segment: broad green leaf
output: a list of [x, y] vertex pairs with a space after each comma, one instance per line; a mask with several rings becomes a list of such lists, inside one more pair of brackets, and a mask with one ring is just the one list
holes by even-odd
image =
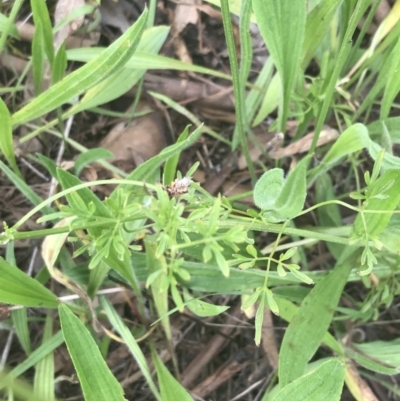
[[380, 118], [383, 119], [388, 117], [390, 110], [395, 99], [400, 90], [400, 37], [392, 50], [391, 55], [390, 68], [386, 77], [386, 85], [382, 100]]
[[353, 252], [353, 248], [346, 248], [349, 250], [343, 254], [341, 259], [331, 273], [323, 279], [317, 283], [303, 301], [297, 313], [291, 321], [284, 336], [281, 347], [279, 361], [279, 382], [283, 388], [292, 381], [297, 379], [303, 375], [305, 367], [320, 345], [331, 322], [335, 309], [342, 294], [343, 288], [346, 283], [354, 261], [354, 257], [349, 257], [349, 253]]
[[[399, 203], [400, 201], [400, 170], [388, 170], [369, 189], [371, 197], [368, 201], [368, 205], [363, 208], [364, 212], [363, 217], [360, 213], [353, 224], [352, 237], [358, 238], [366, 234], [370, 237], [377, 237], [385, 228], [389, 223], [392, 213]], [[369, 209], [371, 211], [381, 211], [386, 213], [368, 213]]]
[[163, 401], [193, 401], [193, 399], [183, 386], [174, 378], [170, 372], [165, 366], [152, 347], [152, 358], [156, 369], [158, 381], [159, 382], [161, 395]]
[[79, 177], [80, 172], [88, 165], [94, 162], [102, 159], [113, 158], [114, 156], [112, 152], [106, 149], [102, 148], [94, 148], [82, 153], [76, 158], [74, 168], [75, 174]]
[[[327, 171], [339, 163], [344, 157], [348, 155], [366, 148], [374, 161], [377, 157], [382, 148], [380, 145], [370, 139], [367, 128], [363, 124], [357, 123], [346, 129], [334, 143], [324, 158], [319, 166], [310, 172], [310, 181], [312, 182], [321, 174]], [[382, 167], [385, 169], [389, 169], [400, 168], [400, 158], [389, 154], [385, 153], [382, 163]]]
[[296, 217], [301, 211], [304, 205], [306, 194], [306, 172], [310, 157], [306, 157], [298, 163], [294, 170], [290, 172], [286, 180], [283, 177], [283, 170], [277, 168], [270, 170], [263, 174], [257, 182], [254, 189], [254, 203], [264, 212], [264, 217], [276, 221], [280, 221]]
[[101, 304], [111, 324], [114, 328], [121, 336], [125, 342], [126, 345], [135, 359], [137, 364], [146, 380], [154, 396], [159, 400], [164, 400], [159, 394], [156, 386], [152, 378], [152, 375], [145, 356], [136, 341], [131, 332], [113, 307], [111, 303], [105, 297], [101, 296], [100, 299]]
[[16, 174], [21, 175], [16, 162], [14, 150], [13, 138], [11, 122], [10, 114], [8, 109], [1, 97], [0, 99], [0, 119], [1, 123], [0, 134], [0, 147], [3, 154], [12, 168]]
[[370, 135], [372, 139], [376, 141], [376, 138], [380, 138], [382, 134], [382, 130], [386, 127], [390, 135], [391, 141], [396, 144], [400, 143], [400, 117], [391, 117], [386, 119], [380, 120], [373, 122], [367, 126]]
[[272, 401], [303, 401], [307, 400], [314, 401], [339, 401], [341, 397], [344, 382], [345, 370], [345, 364], [341, 360], [333, 358], [323, 363], [314, 370], [309, 373], [286, 385]]
[[311, 11], [307, 17], [306, 24], [305, 35], [302, 50], [302, 68], [307, 68], [318, 47], [323, 39], [327, 30], [332, 23], [333, 17], [343, 0], [321, 0]]
[[59, 309], [60, 320], [63, 334], [68, 350], [77, 373], [82, 390], [86, 401], [125, 401], [123, 389], [108, 367], [95, 341], [90, 333], [78, 317], [64, 304], [60, 304]]
[[385, 248], [391, 252], [395, 254], [400, 256], [400, 214], [394, 214], [391, 218], [390, 222], [380, 234], [379, 238], [383, 243]]
[[29, 307], [39, 307], [56, 308], [58, 305], [58, 299], [52, 292], [24, 273], [16, 267], [8, 263], [2, 258], [0, 258], [0, 302], [8, 303], [14, 305], [21, 305]]
[[301, 0], [296, 1], [288, 0], [253, 0], [253, 8], [260, 31], [280, 75], [282, 84], [282, 92], [280, 102], [279, 125], [281, 131], [285, 132], [286, 121], [289, 110], [289, 105], [291, 97], [297, 77], [301, 72], [301, 55], [304, 38], [306, 23], [306, 14], [307, 0]]
[[77, 70], [67, 76], [35, 99], [12, 116], [12, 121], [13, 125], [21, 124], [38, 117], [58, 107], [92, 87], [123, 67], [127, 61], [131, 58], [139, 42], [145, 26], [147, 17], [147, 11], [146, 9], [136, 22], [122, 36], [106, 49], [96, 58]]

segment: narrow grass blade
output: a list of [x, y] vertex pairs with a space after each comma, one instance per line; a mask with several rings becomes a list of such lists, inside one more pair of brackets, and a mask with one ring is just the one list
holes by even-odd
[[160, 385], [160, 389], [161, 395], [163, 401], [193, 401], [193, 399], [190, 395], [180, 383], [174, 378], [170, 372], [165, 366], [156, 353], [152, 347], [152, 357], [154, 364], [156, 368], [158, 381]]
[[93, 148], [95, 149], [90, 149], [86, 152], [81, 154], [76, 158], [74, 168], [75, 173], [78, 177], [79, 175], [85, 167], [94, 162], [102, 159], [113, 158], [114, 156], [112, 152], [106, 149], [102, 148]]
[[154, 382], [152, 378], [150, 370], [145, 357], [139, 346], [136, 341], [131, 332], [122, 320], [109, 301], [105, 297], [101, 297], [100, 300], [102, 306], [109, 320], [112, 325], [118, 332], [124, 340], [129, 349], [131, 353], [135, 359], [143, 375], [147, 381], [151, 390], [153, 394], [159, 401], [164, 400], [160, 395]]
[[15, 330], [18, 338], [22, 347], [28, 356], [31, 352], [31, 346], [29, 334], [27, 314], [27, 308], [23, 308], [21, 309], [17, 309], [12, 312], [12, 318]]
[[289, 104], [296, 80], [301, 72], [301, 57], [306, 24], [306, 14], [307, 0], [301, 0], [293, 1], [291, 0], [253, 0], [253, 7], [261, 34], [273, 59], [281, 78], [283, 92], [281, 96], [279, 119], [279, 128], [281, 132], [286, 132], [286, 122], [289, 110]]
[[391, 63], [389, 71], [386, 77], [386, 85], [382, 101], [381, 108], [380, 119], [388, 118], [390, 110], [395, 99], [400, 90], [400, 76], [399, 72], [400, 66], [400, 37], [396, 45], [393, 49], [391, 53]]
[[139, 166], [130, 174], [126, 178], [130, 180], [135, 180], [140, 181], [144, 180], [148, 177], [165, 161], [174, 155], [179, 154], [182, 150], [186, 148], [195, 142], [200, 136], [202, 132], [202, 125], [193, 131], [193, 132], [187, 139], [183, 141], [170, 146], [161, 151], [160, 153]]
[[16, 28], [13, 24], [16, 17], [24, 1], [25, 0], [15, 0], [12, 5], [12, 9], [10, 14], [6, 20], [3, 17], [2, 33], [0, 36], [0, 54], [2, 53], [8, 37], [8, 35], [14, 36], [16, 32], [17, 36], [18, 34]]
[[[24, 180], [10, 169], [0, 160], [0, 170], [2, 170], [19, 191], [34, 205], [36, 206], [42, 203], [43, 199], [38, 196]], [[53, 213], [53, 208], [46, 206], [41, 209], [42, 213], [47, 214]]]
[[4, 101], [0, 97], [0, 119], [1, 123], [0, 132], [0, 147], [3, 154], [14, 171], [18, 176], [22, 176], [20, 172], [17, 165], [14, 150], [13, 137], [12, 130], [11, 119], [9, 111]]
[[352, 49], [351, 50], [352, 37], [365, 11], [370, 4], [370, 0], [359, 0], [356, 4], [341, 43], [336, 61], [335, 66], [332, 72], [325, 90], [324, 101], [320, 110], [319, 113], [315, 129], [315, 134], [312, 143], [310, 147], [309, 154], [313, 154], [317, 145], [320, 133], [331, 105], [333, 95], [336, 90], [336, 85], [340, 74]]
[[0, 302], [16, 305], [21, 305], [29, 307], [43, 307], [54, 308], [58, 306], [58, 299], [53, 293], [34, 279], [30, 277], [16, 267], [8, 263], [2, 258], [0, 258]]
[[[49, 352], [42, 360], [37, 363], [35, 369], [34, 388], [34, 392], [38, 398], [53, 400], [55, 400], [54, 391], [55, 393], [54, 376], [54, 356], [53, 352]], [[52, 333], [53, 319], [50, 311], [48, 311], [44, 328], [43, 335], [43, 343], [51, 339], [53, 334]]]
[[52, 28], [49, 11], [44, 0], [31, 0], [31, 5], [34, 23], [35, 27], [40, 27], [42, 38], [43, 47], [43, 51], [46, 55], [52, 67], [54, 59], [54, 54], [53, 37]]
[[21, 124], [38, 117], [58, 107], [92, 87], [123, 67], [127, 61], [131, 58], [138, 45], [146, 23], [147, 13], [146, 9], [133, 26], [128, 29], [121, 37], [106, 49], [96, 58], [74, 72], [67, 76], [13, 115], [12, 120], [13, 125]]
[[[283, 339], [279, 359], [279, 381], [282, 388], [292, 381], [297, 379], [303, 375], [305, 367], [320, 345], [333, 317], [334, 312], [343, 290], [354, 262], [354, 257], [349, 256], [354, 248], [347, 248], [348, 251], [343, 254], [341, 260], [335, 268], [329, 275], [319, 282], [313, 288], [303, 301], [297, 313], [291, 321]], [[344, 257], [347, 253], [347, 259]]]
[[[170, 185], [176, 176], [176, 172], [180, 155], [180, 153], [177, 153], [166, 161], [164, 168], [164, 179], [163, 184], [166, 185]], [[189, 127], [186, 127], [184, 131], [181, 133], [176, 142], [177, 143], [184, 142], [182, 141], [186, 140], [189, 132]]]
[[59, 312], [62, 330], [67, 347], [78, 376], [83, 392], [86, 401], [125, 401], [123, 389], [111, 372], [102, 356], [98, 347], [90, 333], [78, 317], [77, 318], [67, 305], [61, 304], [59, 307]]

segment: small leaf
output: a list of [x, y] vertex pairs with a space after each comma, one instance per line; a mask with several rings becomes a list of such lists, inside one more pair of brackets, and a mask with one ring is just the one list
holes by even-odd
[[229, 306], [219, 306], [208, 303], [192, 297], [185, 289], [184, 295], [186, 306], [189, 310], [198, 316], [203, 317], [216, 316], [224, 312], [230, 308]]
[[306, 175], [307, 167], [311, 156], [307, 156], [297, 164], [294, 170], [290, 172], [286, 180], [283, 179], [283, 170], [279, 169], [273, 169], [266, 172], [257, 182], [254, 189], [254, 200], [256, 205], [265, 212], [263, 217], [275, 221], [281, 221], [294, 218], [300, 213], [304, 205], [306, 194]]

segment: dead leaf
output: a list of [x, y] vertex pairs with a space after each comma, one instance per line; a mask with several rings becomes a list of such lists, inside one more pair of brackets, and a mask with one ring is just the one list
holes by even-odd
[[[69, 15], [74, 10], [80, 7], [85, 5], [85, 0], [58, 0], [55, 10], [54, 15], [54, 21], [55, 25], [56, 25]], [[71, 35], [81, 27], [84, 21], [84, 15], [82, 15], [77, 18], [71, 21], [67, 24], [62, 27], [54, 36], [54, 46], [56, 51], [57, 51], [66, 38]]]
[[[314, 135], [313, 131], [299, 140], [291, 144], [285, 148], [281, 148], [274, 151], [269, 151], [269, 156], [274, 159], [280, 159], [287, 156], [291, 156], [300, 153], [306, 153], [310, 148]], [[317, 144], [317, 146], [321, 146], [325, 144], [333, 141], [337, 139], [339, 135], [338, 131], [332, 128], [325, 126], [321, 131]]]
[[[125, 127], [123, 123], [116, 125], [104, 139], [100, 142], [100, 147], [110, 150], [114, 155], [113, 162], [119, 165], [123, 165], [126, 169], [130, 170], [152, 157], [156, 155], [166, 146], [165, 139], [161, 125], [158, 120], [158, 114], [154, 112], [135, 119]], [[137, 111], [144, 110], [149, 110], [151, 107], [142, 101], [137, 108]]]
[[195, 0], [184, 0], [186, 2], [178, 4], [175, 10], [173, 23], [174, 35], [179, 35], [183, 30], [189, 23], [196, 25], [199, 19], [198, 11], [196, 5], [199, 2]]
[[346, 366], [345, 381], [348, 388], [354, 397], [356, 399], [360, 401], [379, 401], [367, 383], [360, 375], [354, 364], [350, 361], [346, 361]]

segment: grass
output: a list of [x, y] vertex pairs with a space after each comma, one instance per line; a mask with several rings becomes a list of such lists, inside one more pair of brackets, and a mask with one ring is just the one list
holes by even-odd
[[[6, 222], [0, 240], [6, 251], [0, 262], [0, 301], [14, 306], [5, 328], [14, 330], [26, 358], [0, 375], [0, 384], [4, 399], [41, 400], [62, 399], [55, 392], [55, 351], [64, 341], [86, 400], [124, 400], [124, 387], [108, 365], [112, 342], [126, 344], [146, 387], [146, 399], [170, 401], [197, 399], [180, 375], [182, 363], [174, 349], [172, 316], [188, 313], [203, 318], [215, 317], [229, 310], [215, 294], [229, 295], [232, 304], [239, 295], [242, 309], [254, 313], [253, 345], [264, 343], [266, 310], [288, 323], [281, 342], [275, 376], [253, 400], [340, 400], [348, 391], [356, 401], [365, 399], [372, 381], [395, 400], [400, 394], [387, 377], [399, 374], [399, 343], [393, 337], [377, 343], [366, 339], [359, 346], [352, 342], [343, 322], [361, 328], [381, 318], [398, 299], [400, 160], [393, 151], [400, 142], [397, 98], [399, 91], [399, 6], [397, 1], [372, 35], [368, 33], [380, 2], [323, 0], [305, 1], [242, 0], [240, 7], [226, 0], [217, 3], [221, 10], [231, 76], [217, 70], [183, 63], [158, 54], [168, 37], [168, 28], [154, 25], [155, 1], [137, 20], [121, 37], [103, 50], [52, 48], [55, 32], [44, 0], [31, 2], [35, 29], [30, 64], [36, 96], [24, 105], [16, 95], [24, 81], [3, 89], [0, 101], [0, 147], [6, 163], [0, 162], [2, 173], [33, 207], [18, 220]], [[31, 155], [31, 160], [60, 185], [57, 193], [43, 199], [31, 187], [21, 168], [13, 139], [21, 127], [30, 127], [29, 140], [46, 132], [60, 139], [64, 120], [86, 113], [102, 114], [101, 106], [121, 97], [130, 87], [141, 84], [146, 70], [156, 69], [189, 71], [214, 77], [233, 85], [236, 122], [229, 139], [183, 106], [162, 94], [148, 93], [195, 124], [183, 130], [176, 142], [130, 172], [121, 171], [103, 160], [111, 155], [103, 149], [88, 149], [73, 139], [65, 139], [79, 153], [73, 170], [66, 171], [45, 155]], [[237, 195], [233, 199], [209, 193], [193, 180], [200, 163], [193, 163], [183, 176], [179, 171], [184, 152], [205, 136], [230, 152], [240, 150], [245, 158], [255, 206], [248, 208]], [[302, 140], [307, 133], [314, 132], [306, 154], [296, 154], [296, 166], [289, 168], [286, 158], [252, 160], [250, 146], [259, 123], [273, 117], [271, 131], [286, 133], [291, 122], [295, 128], [293, 139], [285, 135], [285, 146]], [[44, 239], [41, 248], [44, 266], [34, 278], [24, 272], [15, 243], [36, 238]], [[0, 51], [9, 52], [16, 36], [15, 22], [23, 4], [17, 0], [2, 8]], [[105, 294], [121, 290], [112, 279], [134, 292], [138, 323], [134, 328]], [[271, 56], [260, 71], [252, 71], [253, 52], [249, 32], [251, 21], [255, 21]], [[96, 161], [119, 178], [82, 182], [78, 173]], [[317, 145], [324, 125], [338, 128], [340, 136], [323, 147]], [[231, 10], [239, 15], [240, 63], [232, 25]], [[114, 184], [114, 188], [102, 201], [91, 188]], [[309, 268], [321, 248], [327, 256], [317, 271]], [[156, 345], [162, 335], [171, 361], [166, 363]], [[66, 69], [70, 60], [87, 62], [69, 74]], [[53, 78], [48, 88], [42, 89], [47, 64]], [[34, 323], [43, 340], [33, 341], [30, 330]], [[27, 223], [34, 221], [47, 227], [26, 230]], [[19, 377], [33, 367], [33, 379]], [[92, 6], [74, 12], [91, 13]], [[26, 308], [34, 308], [37, 318], [33, 318]], [[63, 288], [71, 295], [62, 297]], [[382, 374], [378, 380], [371, 372]]]

